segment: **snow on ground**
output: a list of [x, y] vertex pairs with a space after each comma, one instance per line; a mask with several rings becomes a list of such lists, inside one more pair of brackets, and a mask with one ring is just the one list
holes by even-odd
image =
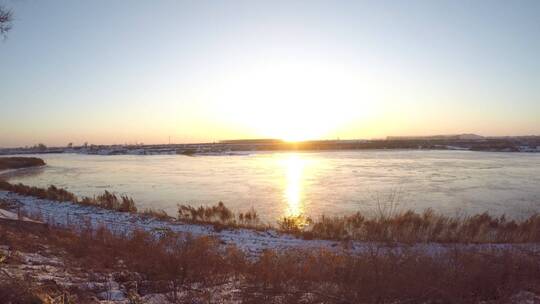
[[[36, 253], [13, 251], [7, 246], [0, 246], [0, 256], [7, 257], [7, 260], [3, 263], [0, 269], [0, 280], [8, 278], [14, 278], [28, 282], [29, 278], [38, 283], [38, 285], [47, 284], [51, 282], [64, 288], [69, 288], [75, 286], [92, 293], [98, 294], [111, 291], [117, 291], [108, 285], [107, 277], [101, 274], [85, 272], [72, 267], [67, 267], [61, 258], [56, 256], [46, 250], [44, 252]], [[118, 300], [125, 300], [125, 296], [121, 299], [119, 293], [122, 292], [118, 290], [115, 298]]]
[[[86, 295], [87, 301], [84, 303], [109, 304], [122, 304], [137, 303], [158, 304], [178, 303], [169, 301], [171, 293], [152, 293], [140, 294], [133, 288], [140, 282], [135, 280], [138, 274], [125, 271], [102, 272], [80, 267], [72, 258], [68, 258], [56, 251], [50, 250], [47, 246], [43, 246], [36, 252], [17, 251], [9, 246], [0, 245], [0, 281], [13, 279], [22, 280], [38, 290], [45, 290], [46, 292], [40, 294], [50, 299], [50, 303], [64, 303], [66, 294]], [[214, 303], [234, 304], [241, 303], [238, 293], [241, 281], [232, 279], [224, 283], [209, 287], [201, 287], [202, 295], [211, 295]], [[187, 294], [184, 290], [177, 293], [180, 298]], [[196, 283], [189, 287], [197, 287]], [[75, 297], [75, 302], [80, 298]], [[143, 284], [147, 281], [141, 281]]]
[[[19, 206], [21, 211], [52, 225], [63, 227], [86, 227], [90, 225], [93, 228], [104, 226], [113, 231], [123, 233], [128, 233], [133, 230], [139, 229], [155, 233], [169, 229], [175, 232], [189, 233], [195, 236], [214, 236], [220, 239], [223, 244], [232, 244], [243, 250], [248, 254], [255, 255], [266, 249], [273, 249], [277, 250], [297, 248], [306, 249], [318, 249], [323, 248], [333, 250], [342, 248], [353, 253], [357, 253], [371, 249], [375, 246], [393, 246], [389, 244], [382, 244], [366, 242], [349, 242], [346, 247], [341, 242], [326, 240], [306, 240], [289, 235], [281, 234], [273, 230], [263, 231], [258, 231], [247, 229], [238, 229], [215, 231], [211, 225], [205, 225], [185, 224], [180, 222], [166, 221], [135, 214], [112, 211], [91, 206], [86, 206], [65, 202], [60, 202], [19, 195], [5, 191], [0, 191], [0, 198]], [[461, 244], [462, 247], [475, 247], [479, 249], [507, 249], [511, 247], [517, 248], [526, 246], [526, 248], [540, 251], [540, 244], [525, 244], [521, 245], [503, 244], [493, 244], [469, 245]], [[422, 250], [434, 254], [444, 251], [448, 248], [454, 248], [455, 244], [449, 245], [434, 243], [410, 245], [412, 249]]]
[[0, 209], [0, 219], [11, 220], [19, 220], [29, 222], [41, 223], [41, 222], [30, 219], [28, 217], [20, 216], [17, 214], [13, 212], [8, 211], [3, 209]]

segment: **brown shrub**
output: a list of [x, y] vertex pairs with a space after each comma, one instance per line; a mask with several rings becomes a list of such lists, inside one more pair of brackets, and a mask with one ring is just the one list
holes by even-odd
[[394, 249], [372, 247], [364, 253], [353, 255], [341, 252], [318, 251], [320, 252], [306, 251], [266, 252], [250, 265], [246, 274], [245, 301], [252, 302], [279, 297], [286, 303], [294, 303], [309, 293], [312, 299], [309, 303], [325, 302], [330, 303], [400, 303], [404, 301], [415, 303], [476, 303], [482, 301], [505, 299], [522, 290], [531, 290], [539, 293], [540, 274], [539, 257], [531, 253], [508, 250], [502, 252], [492, 251], [477, 251], [469, 249], [455, 249], [444, 253], [432, 255], [426, 253], [402, 248]]
[[0, 277], [0, 299], [2, 303], [33, 304], [39, 304], [44, 303], [40, 298], [31, 291], [27, 283], [21, 280], [16, 279], [8, 277]]

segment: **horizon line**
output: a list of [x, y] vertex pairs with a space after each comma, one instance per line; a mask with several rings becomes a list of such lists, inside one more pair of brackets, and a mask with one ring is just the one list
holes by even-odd
[[[88, 146], [151, 146], [184, 145], [211, 144], [234, 144], [233, 141], [278, 141], [282, 143], [302, 143], [311, 142], [334, 141], [365, 141], [388, 140], [400, 140], [431, 139], [436, 139], [435, 137], [469, 136], [474, 136], [478, 139], [518, 138], [529, 137], [540, 137], [540, 134], [512, 135], [501, 135], [497, 136], [491, 135], [480, 135], [476, 133], [455, 133], [453, 134], [443, 134], [421, 135], [388, 135], [383, 137], [363, 138], [340, 138], [328, 139], [320, 138], [316, 139], [294, 140], [287, 140], [280, 138], [241, 138], [194, 142], [184, 142], [176, 143], [172, 142], [164, 143], [158, 143], [146, 144], [143, 142], [127, 143], [97, 144], [85, 142]], [[45, 145], [48, 149], [55, 148], [65, 148], [69, 147], [69, 143], [66, 145], [49, 145], [39, 141], [38, 144], [21, 146], [0, 146], [0, 149], [30, 149], [36, 147], [41, 144]], [[73, 147], [81, 147], [85, 146], [84, 143], [78, 145], [71, 143]], [[473, 137], [467, 140], [474, 140]]]

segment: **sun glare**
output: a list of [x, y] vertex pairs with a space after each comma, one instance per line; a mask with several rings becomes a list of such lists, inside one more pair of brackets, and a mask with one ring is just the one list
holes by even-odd
[[215, 106], [217, 118], [225, 121], [227, 125], [234, 125], [243, 130], [250, 130], [252, 136], [282, 139], [288, 141], [298, 141], [339, 137], [338, 129], [351, 121], [361, 119], [370, 113], [372, 105], [367, 102], [369, 98], [359, 84], [362, 80], [337, 64], [314, 62], [279, 62], [248, 65], [232, 73], [214, 80], [215, 92], [208, 92], [208, 98], [216, 101]]

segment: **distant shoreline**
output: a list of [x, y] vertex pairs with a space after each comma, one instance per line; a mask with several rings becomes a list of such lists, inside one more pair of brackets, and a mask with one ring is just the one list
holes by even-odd
[[0, 157], [0, 173], [6, 172], [4, 170], [10, 170], [26, 168], [43, 166], [46, 164], [42, 159], [34, 157]]
[[100, 155], [151, 155], [158, 154], [203, 155], [240, 155], [251, 152], [277, 152], [300, 151], [329, 151], [352, 150], [452, 150], [498, 152], [519, 152], [540, 153], [540, 136], [527, 136], [525, 137], [483, 138], [424, 138], [402, 139], [368, 140], [325, 140], [294, 142], [288, 142], [270, 139], [256, 140], [243, 140], [225, 141], [214, 143], [177, 144], [153, 145], [92, 145], [63, 147], [17, 148], [0, 149], [0, 155], [27, 154], [72, 153]]

